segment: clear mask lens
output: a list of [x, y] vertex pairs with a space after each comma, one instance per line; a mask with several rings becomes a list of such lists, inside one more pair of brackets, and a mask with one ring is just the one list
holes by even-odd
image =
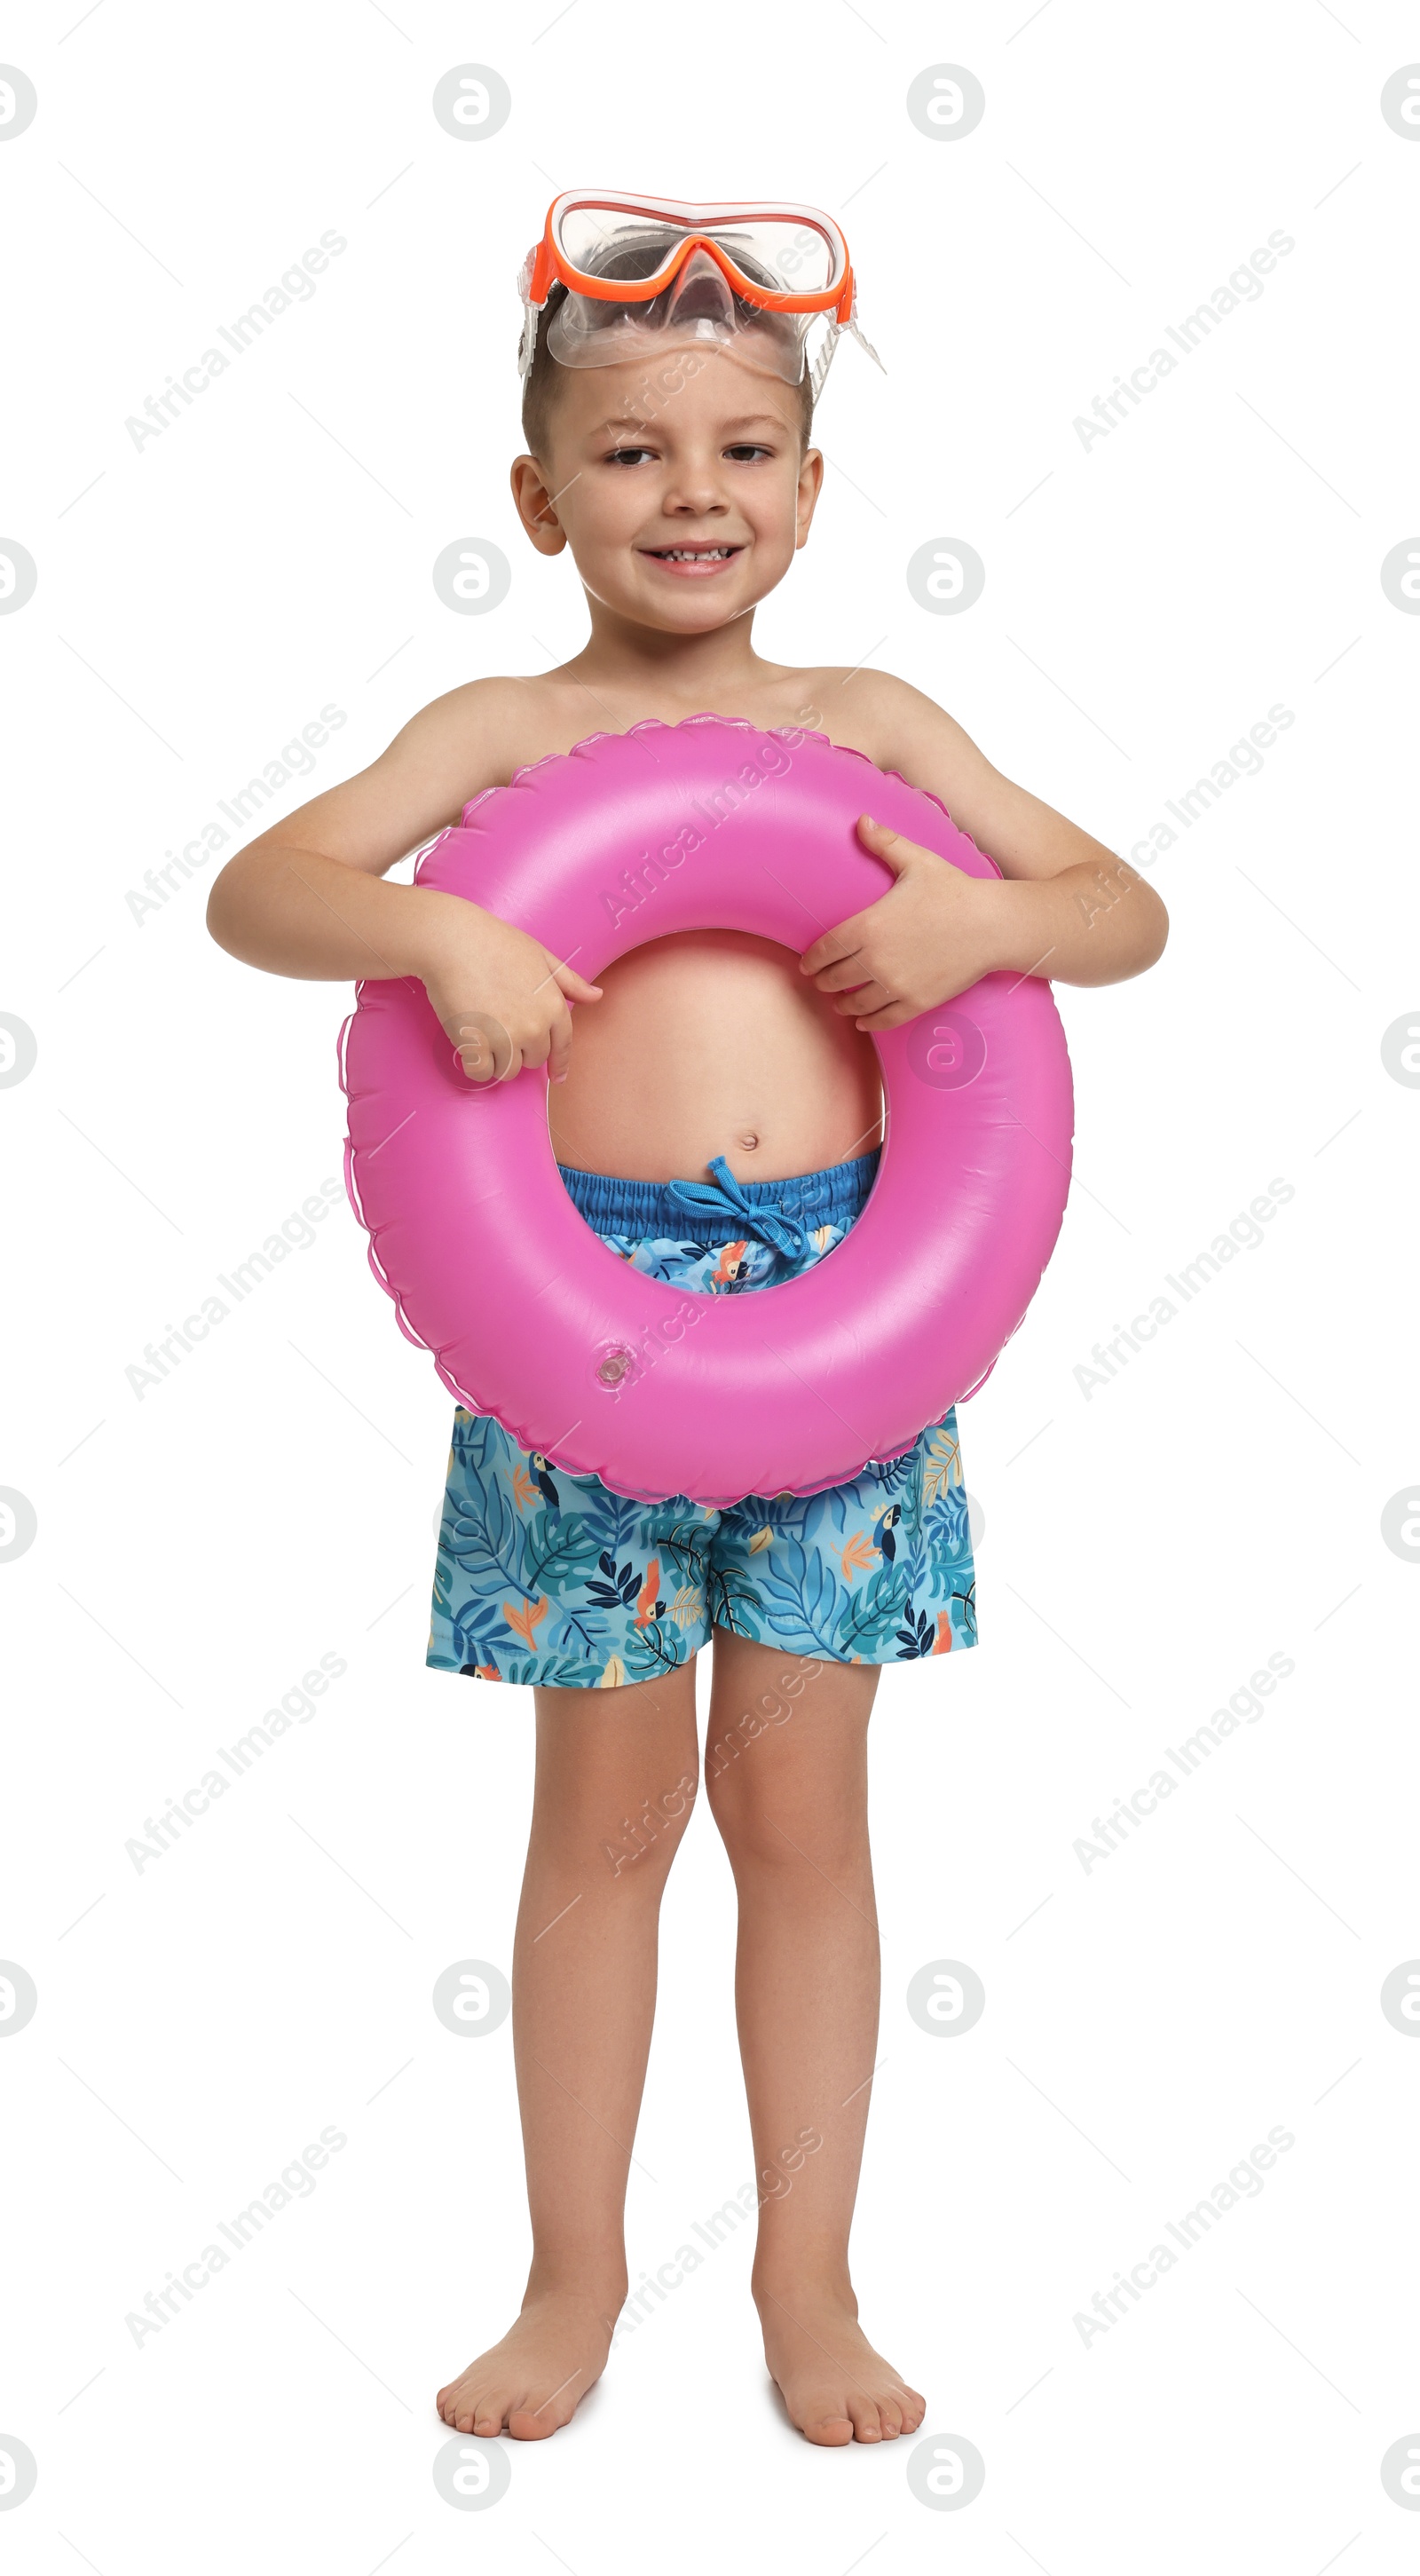
[[[808, 316], [769, 312], [735, 293], [716, 262], [704, 248], [696, 248], [667, 289], [645, 302], [622, 304], [569, 291], [548, 325], [547, 348], [556, 362], [573, 368], [607, 365], [638, 357], [648, 363], [677, 349], [722, 349], [753, 369], [796, 385], [804, 374]], [[623, 245], [614, 266], [598, 264], [592, 273], [603, 275], [654, 274], [665, 258], [664, 246], [651, 257], [649, 244]], [[635, 271], [619, 263], [630, 255], [642, 257], [646, 264]], [[747, 257], [746, 274], [755, 274]]]

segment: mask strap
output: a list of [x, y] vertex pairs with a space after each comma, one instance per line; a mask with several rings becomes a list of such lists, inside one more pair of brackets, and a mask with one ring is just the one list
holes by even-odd
[[813, 402], [817, 403], [828, 374], [841, 334], [845, 328], [880, 370], [886, 373], [878, 354], [862, 333], [854, 318], [845, 325], [830, 321], [826, 337], [813, 367], [811, 379]]
[[843, 326], [831, 321], [823, 344], [814, 363], [811, 376], [812, 402], [816, 405], [827, 377]]
[[532, 367], [536, 346], [539, 309], [531, 300], [530, 291], [535, 254], [530, 252], [522, 263], [517, 282], [517, 288], [523, 302], [524, 319], [518, 357], [520, 379], [526, 381]]

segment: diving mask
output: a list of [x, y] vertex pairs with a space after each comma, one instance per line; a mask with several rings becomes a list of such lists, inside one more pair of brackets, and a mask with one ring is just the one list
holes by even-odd
[[844, 237], [830, 217], [810, 207], [759, 202], [710, 206], [585, 190], [565, 192], [549, 209], [542, 239], [525, 260], [518, 284], [526, 309], [519, 372], [531, 370], [540, 313], [556, 283], [568, 289], [547, 327], [548, 351], [559, 364], [586, 368], [638, 357], [649, 363], [678, 349], [729, 349], [743, 363], [795, 385], [809, 372], [806, 343], [814, 318], [825, 316], [828, 333], [811, 371], [816, 399], [844, 328], [881, 365], [856, 323], [856, 286]]

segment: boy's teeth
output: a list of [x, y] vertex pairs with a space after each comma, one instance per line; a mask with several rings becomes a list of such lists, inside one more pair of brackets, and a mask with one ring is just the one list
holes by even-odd
[[675, 548], [658, 550], [666, 559], [679, 560], [722, 559], [730, 550], [727, 546], [713, 547], [697, 547]]

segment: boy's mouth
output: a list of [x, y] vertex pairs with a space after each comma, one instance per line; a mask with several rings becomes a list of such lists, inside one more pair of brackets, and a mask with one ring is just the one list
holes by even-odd
[[739, 544], [706, 541], [662, 548], [641, 550], [647, 558], [660, 564], [674, 577], [702, 578], [714, 575], [735, 559], [744, 548]]

